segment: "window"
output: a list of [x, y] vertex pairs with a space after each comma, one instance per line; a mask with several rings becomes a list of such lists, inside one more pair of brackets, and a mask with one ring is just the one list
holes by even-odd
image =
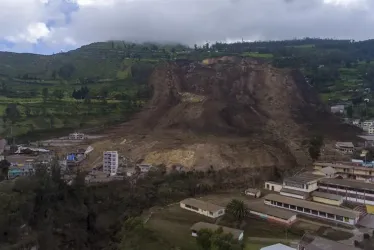
[[318, 215], [318, 211], [314, 210], [312, 210], [312, 214], [314, 215]]
[[199, 209], [195, 207], [191, 206], [187, 204], [185, 204], [185, 207], [190, 209], [198, 211]]
[[281, 202], [277, 202], [276, 205], [278, 206], [282, 206], [282, 203]]
[[344, 221], [347, 222], [349, 222], [349, 218], [348, 217], [344, 217]]
[[326, 217], [326, 213], [322, 212], [319, 212], [319, 216]]
[[297, 207], [297, 211], [303, 211], [303, 208], [301, 207]]
[[276, 203], [273, 201], [271, 201], [271, 204], [274, 205]]
[[304, 208], [304, 212], [309, 213], [311, 213], [311, 210], [306, 208]]
[[337, 214], [336, 219], [336, 220], [343, 221], [343, 217], [342, 216], [338, 216]]
[[289, 205], [288, 204], [284, 204], [283, 202], [283, 207], [288, 208], [289, 208]]
[[328, 213], [327, 216], [328, 218], [333, 219], [335, 218], [335, 215]]
[[296, 207], [294, 205], [290, 205], [290, 209], [295, 210], [296, 210]]

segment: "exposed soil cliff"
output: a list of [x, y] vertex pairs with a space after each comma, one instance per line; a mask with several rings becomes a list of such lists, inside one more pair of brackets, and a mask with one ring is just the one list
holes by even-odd
[[[271, 166], [288, 167], [298, 164], [306, 164], [309, 160], [306, 147], [303, 142], [313, 129], [333, 136], [341, 132], [343, 128], [325, 109], [310, 86], [305, 81], [301, 73], [295, 70], [277, 69], [268, 64], [262, 64], [256, 61], [232, 57], [225, 57], [216, 59], [207, 60], [203, 63], [183, 61], [162, 64], [155, 69], [149, 80], [155, 94], [146, 109], [135, 117], [133, 121], [116, 129], [116, 135], [124, 135], [117, 140], [127, 139], [126, 143], [118, 144], [117, 149], [124, 151], [134, 159], [144, 159], [145, 162], [170, 165], [179, 163], [191, 168], [212, 166], [216, 168], [229, 167]], [[351, 131], [344, 134], [350, 137]]]

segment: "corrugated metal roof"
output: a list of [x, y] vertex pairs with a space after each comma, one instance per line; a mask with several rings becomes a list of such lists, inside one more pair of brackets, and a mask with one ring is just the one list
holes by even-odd
[[179, 203], [181, 203], [202, 209], [206, 211], [213, 212], [213, 213], [218, 211], [224, 209], [224, 207], [214, 204], [200, 200], [198, 200], [193, 198], [189, 198], [184, 200], [183, 200]]
[[324, 178], [319, 175], [317, 175], [307, 172], [306, 172], [295, 176], [286, 178], [283, 180], [286, 182], [295, 182], [305, 184], [315, 181], [316, 181], [322, 178]]
[[317, 203], [300, 199], [297, 199], [279, 195], [275, 194], [270, 194], [264, 197], [265, 201], [266, 200], [285, 203], [291, 205], [307, 208], [311, 209], [312, 210], [316, 210], [322, 212], [333, 214], [340, 216], [347, 217], [353, 219], [357, 219], [355, 218], [359, 217], [359, 212], [338, 207], [331, 206]]
[[339, 195], [328, 193], [315, 191], [315, 192], [312, 193], [313, 198], [314, 197], [317, 197], [333, 200], [339, 201], [343, 199], [343, 197]]
[[260, 202], [247, 203], [247, 206], [250, 211], [254, 211], [255, 212], [264, 214], [278, 218], [286, 220], [290, 220], [289, 219], [297, 214], [291, 211], [275, 207], [269, 206], [265, 204], [262, 201]]
[[223, 232], [227, 234], [231, 233], [234, 237], [236, 239], [238, 239], [243, 232], [244, 234], [244, 231], [242, 230], [231, 228], [214, 224], [203, 222], [197, 222], [199, 223], [195, 223], [191, 228], [191, 230], [198, 231], [202, 229], [207, 229], [214, 230], [214, 231], [220, 228], [222, 228]]
[[305, 192], [297, 190], [290, 189], [286, 188], [283, 188], [279, 191], [285, 193], [293, 194], [301, 196], [303, 196], [303, 198], [305, 198], [309, 197], [309, 193], [307, 192]]
[[318, 181], [322, 184], [338, 185], [339, 186], [353, 188], [373, 191], [374, 189], [374, 183], [369, 183], [355, 180], [343, 179], [337, 179], [325, 178]]

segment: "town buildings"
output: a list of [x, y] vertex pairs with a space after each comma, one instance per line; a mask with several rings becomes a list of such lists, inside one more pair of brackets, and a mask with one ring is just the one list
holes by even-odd
[[115, 175], [117, 174], [118, 166], [118, 152], [116, 151], [105, 151], [103, 154], [103, 172], [109, 175]]
[[326, 167], [330, 167], [334, 169], [336, 171], [336, 175], [339, 176], [344, 179], [353, 179], [357, 180], [370, 181], [370, 182], [374, 181], [374, 168], [369, 167], [357, 166], [350, 164], [349, 166], [348, 163], [333, 163], [315, 162], [314, 165], [314, 169], [316, 170], [320, 170]]
[[87, 138], [85, 134], [81, 133], [78, 133], [77, 132], [69, 134], [69, 140], [83, 140]]
[[338, 142], [335, 144], [335, 148], [339, 151], [346, 154], [350, 154], [354, 152], [355, 147], [352, 142]]
[[227, 234], [231, 234], [235, 240], [242, 241], [244, 236], [244, 231], [242, 230], [227, 227], [209, 223], [203, 222], [197, 222], [199, 223], [195, 223], [191, 228], [191, 235], [194, 237], [196, 237], [199, 231], [203, 229], [209, 229], [213, 231], [215, 231], [220, 228], [222, 228], [223, 233]]
[[276, 194], [270, 194], [264, 197], [264, 201], [266, 205], [272, 206], [289, 210], [294, 211], [298, 213], [303, 214], [310, 216], [324, 219], [340, 223], [351, 225], [355, 225], [361, 217], [359, 212], [348, 209], [321, 204], [315, 202], [292, 198]]
[[371, 205], [374, 205], [374, 183], [369, 183], [355, 180], [345, 179], [333, 179], [328, 178], [322, 179], [319, 183], [319, 190], [329, 193], [335, 194], [341, 196], [346, 200], [352, 202]]
[[333, 105], [335, 106], [331, 106], [330, 111], [331, 109], [331, 113], [338, 114], [344, 114], [345, 110], [345, 106], [343, 105]]
[[137, 164], [137, 166], [139, 169], [141, 173], [146, 173], [150, 171], [153, 167], [153, 165], [149, 164]]
[[205, 216], [212, 218], [217, 218], [225, 214], [225, 208], [221, 206], [207, 202], [192, 198], [188, 198], [180, 202], [180, 207], [187, 210], [198, 213]]

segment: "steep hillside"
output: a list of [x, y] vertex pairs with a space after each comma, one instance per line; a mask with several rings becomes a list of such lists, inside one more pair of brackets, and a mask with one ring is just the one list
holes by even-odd
[[[302, 144], [312, 132], [311, 128], [335, 137], [333, 130], [339, 135], [342, 130], [339, 124], [325, 109], [314, 92], [298, 71], [274, 68], [269, 64], [264, 64], [254, 60], [231, 57], [222, 57], [203, 63], [184, 61], [166, 63], [156, 68], [151, 76], [149, 84], [152, 86], [154, 94], [146, 109], [135, 117], [132, 122], [116, 128], [115, 148], [137, 161], [141, 159], [149, 163], [170, 165], [179, 163], [191, 168], [205, 168], [210, 166], [218, 168], [267, 166], [290, 167], [297, 164], [303, 164], [309, 161], [306, 148]], [[353, 135], [349, 129], [344, 133], [348, 136]]]

